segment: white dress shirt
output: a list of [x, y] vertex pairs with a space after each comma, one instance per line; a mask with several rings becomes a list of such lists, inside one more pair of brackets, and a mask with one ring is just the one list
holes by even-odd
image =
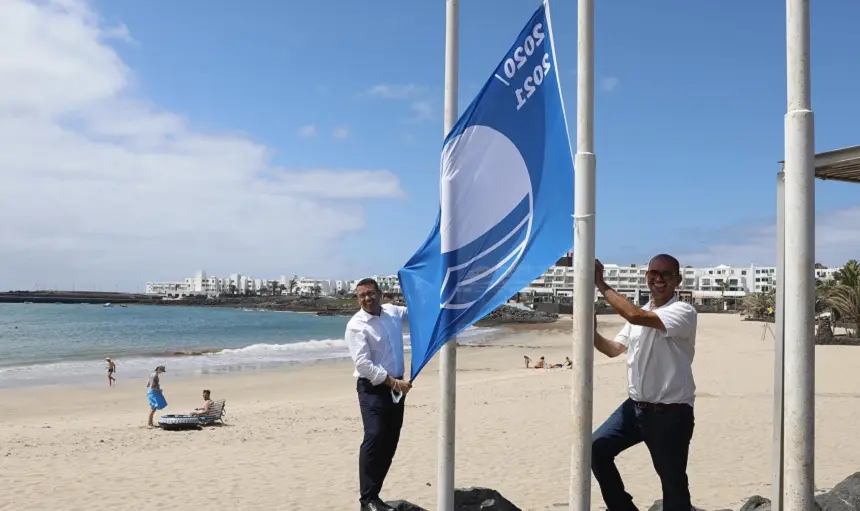
[[693, 406], [695, 397], [695, 384], [692, 371], [692, 364], [695, 352], [695, 345], [697, 322], [697, 313], [694, 307], [688, 303], [673, 298], [665, 305], [652, 309], [652, 302], [647, 303], [643, 309], [652, 310], [658, 315], [666, 328], [666, 332], [653, 328], [626, 324], [614, 340], [627, 347], [628, 396], [635, 401], [666, 404], [683, 403]]
[[372, 385], [379, 385], [390, 375], [395, 378], [404, 376], [403, 324], [407, 317], [406, 307], [383, 303], [380, 316], [375, 316], [361, 309], [351, 318], [346, 327], [345, 337], [355, 369], [354, 376], [369, 379]]

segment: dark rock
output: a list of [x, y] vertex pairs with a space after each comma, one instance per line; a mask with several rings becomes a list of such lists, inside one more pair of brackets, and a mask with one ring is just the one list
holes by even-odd
[[[655, 502], [649, 509], [649, 511], [663, 511], [663, 503], [662, 499], [659, 499], [655, 501]], [[705, 511], [700, 508], [693, 506], [693, 511]], [[732, 511], [730, 510], [719, 510], [722, 511]]]
[[544, 312], [520, 308], [507, 305], [501, 305], [481, 319], [476, 324], [476, 326], [485, 326], [516, 323], [552, 323], [558, 320], [558, 314]]
[[[754, 495], [748, 499], [740, 509], [740, 511], [771, 511], [771, 501], [768, 499], [758, 495]], [[822, 507], [820, 504], [820, 497], [816, 497], [815, 509], [811, 511], [822, 511]], [[842, 511], [855, 511], [860, 508], [850, 507], [852, 508], [834, 508], [835, 510]]]
[[427, 511], [427, 510], [418, 506], [407, 501], [401, 500], [395, 501], [388, 501], [387, 504], [392, 507], [393, 507], [395, 511]]
[[[503, 497], [499, 492], [491, 489], [483, 488], [469, 488], [465, 489], [456, 489], [454, 499], [454, 511], [523, 511]], [[428, 511], [423, 508], [404, 500], [388, 501], [388, 504], [398, 511]]]
[[860, 510], [860, 471], [848, 477], [838, 484], [830, 491], [816, 497], [817, 503], [823, 511], [856, 511]]
[[455, 511], [520, 511], [522, 510], [506, 499], [497, 491], [485, 488], [474, 488], [456, 489], [454, 499], [455, 503], [454, 507]]
[[771, 511], [771, 501], [768, 499], [758, 495], [754, 495], [747, 500], [740, 509], [740, 511]]

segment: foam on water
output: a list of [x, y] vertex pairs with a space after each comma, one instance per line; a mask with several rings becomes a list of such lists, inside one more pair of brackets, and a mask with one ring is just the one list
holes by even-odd
[[[122, 383], [131, 380], [144, 381], [149, 373], [158, 365], [166, 365], [168, 381], [171, 376], [186, 376], [248, 371], [271, 368], [287, 364], [308, 363], [349, 357], [348, 347], [344, 338], [325, 338], [321, 339], [297, 339], [286, 342], [253, 342], [244, 346], [221, 348], [210, 348], [205, 345], [195, 344], [178, 345], [142, 340], [122, 345], [150, 345], [150, 354], [134, 355], [130, 353], [116, 357], [117, 372], [115, 376]], [[34, 363], [24, 363], [0, 367], [0, 387], [13, 387], [37, 385], [93, 384], [104, 384], [106, 370], [104, 360], [89, 356], [82, 360], [62, 360]], [[496, 329], [471, 327], [457, 339], [462, 343], [475, 342], [491, 334]], [[302, 323], [307, 331], [307, 322], [318, 323], [326, 332], [343, 331], [341, 324], [330, 325], [333, 319], [302, 315]], [[255, 312], [270, 321], [280, 315], [262, 312]], [[404, 336], [408, 352], [409, 333]], [[268, 337], [282, 337], [278, 335], [263, 334]], [[71, 354], [66, 358], [76, 358], [77, 354]], [[175, 314], [179, 311], [167, 311], [166, 314]], [[347, 318], [342, 318], [341, 322], [344, 326]], [[261, 337], [249, 333], [248, 337]], [[195, 310], [192, 314], [201, 314]]]

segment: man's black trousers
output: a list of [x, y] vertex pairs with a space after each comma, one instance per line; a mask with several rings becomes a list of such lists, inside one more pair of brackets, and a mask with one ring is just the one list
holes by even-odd
[[405, 395], [398, 404], [393, 402], [390, 388], [383, 384], [374, 386], [366, 378], [359, 378], [356, 384], [364, 431], [364, 437], [360, 448], [359, 461], [360, 503], [365, 503], [378, 499], [386, 476], [391, 465], [399, 440], [404, 414]]

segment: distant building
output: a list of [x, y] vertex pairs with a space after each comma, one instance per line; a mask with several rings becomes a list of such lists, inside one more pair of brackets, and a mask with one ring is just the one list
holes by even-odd
[[[776, 268], [772, 266], [762, 266], [734, 267], [726, 265], [719, 265], [714, 267], [698, 268], [686, 267], [681, 269], [683, 280], [679, 289], [695, 303], [703, 305], [710, 305], [719, 301], [738, 300], [750, 293], [767, 293], [775, 291], [776, 281]], [[626, 265], [604, 264], [604, 277], [607, 283], [617, 291], [640, 305], [646, 303], [650, 298], [645, 276], [647, 264]], [[574, 274], [572, 258], [566, 255], [520, 292], [538, 297], [542, 296], [573, 297]], [[833, 274], [841, 268], [816, 268], [815, 273], [816, 279], [825, 281], [833, 278]]]
[[187, 294], [184, 282], [147, 282], [145, 285], [145, 294], [149, 295], [158, 296], [169, 298], [178, 298]]
[[194, 277], [189, 277], [185, 279], [185, 286], [187, 294], [194, 295], [219, 296], [223, 291], [223, 281], [217, 277], [207, 276], [205, 270], [199, 270]]

